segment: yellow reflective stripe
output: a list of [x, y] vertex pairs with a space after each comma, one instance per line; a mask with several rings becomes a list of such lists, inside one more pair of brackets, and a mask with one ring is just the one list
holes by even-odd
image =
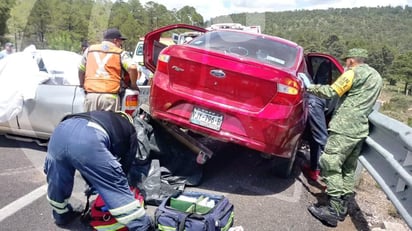
[[134, 62], [132, 58], [128, 55], [127, 54], [127, 53], [123, 51], [121, 54], [121, 59], [122, 67], [126, 70], [127, 70], [132, 66], [136, 66], [136, 69], [137, 67]]
[[68, 208], [60, 209], [59, 209], [55, 207], [53, 207], [53, 209], [56, 213], [61, 214], [63, 214], [69, 212], [69, 209]]
[[221, 228], [221, 231], [228, 231], [232, 224], [232, 223], [234, 216], [234, 212], [231, 212], [230, 216], [225, 226]]
[[119, 96], [116, 94], [111, 94], [107, 96], [110, 98], [111, 98], [115, 99]]
[[63, 214], [69, 212], [69, 209], [67, 207], [69, 199], [65, 199], [65, 201], [61, 203], [51, 200], [47, 195], [47, 199], [49, 203], [53, 208], [54, 211], [59, 214]]
[[58, 208], [62, 209], [66, 208], [66, 207], [68, 204], [69, 199], [65, 199], [64, 202], [61, 203], [59, 202], [54, 201], [47, 196], [47, 199], [52, 206]]
[[176, 229], [176, 228], [168, 226], [166, 226], [159, 224], [157, 228], [161, 231], [175, 231]]
[[351, 89], [353, 82], [355, 74], [353, 70], [349, 70], [345, 72], [330, 86], [336, 91], [336, 93], [340, 96], [341, 96]]
[[125, 227], [125, 226], [119, 223], [113, 223], [115, 224], [108, 225], [94, 226], [93, 228], [99, 231], [112, 231], [120, 229], [124, 227]]
[[134, 200], [134, 201], [124, 206], [117, 208], [108, 210], [114, 216], [118, 216], [123, 214], [127, 214], [136, 209], [137, 208], [141, 207], [140, 202], [138, 200]]
[[85, 68], [86, 70], [85, 65], [81, 64], [80, 64], [78, 68], [80, 70], [84, 72], [85, 72]]
[[126, 216], [119, 217], [115, 216], [116, 220], [120, 223], [123, 224], [127, 224], [132, 221], [138, 219], [142, 217], [146, 214], [145, 209], [142, 207], [136, 211]]

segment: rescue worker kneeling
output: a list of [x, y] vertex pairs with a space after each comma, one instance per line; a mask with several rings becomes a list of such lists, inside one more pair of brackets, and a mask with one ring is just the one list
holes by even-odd
[[94, 111], [66, 116], [57, 127], [50, 138], [44, 169], [47, 176], [48, 187], [47, 198], [53, 209], [52, 213], [57, 225], [65, 225], [69, 223], [81, 213], [74, 210], [68, 201], [72, 193], [74, 181], [75, 171], [79, 171], [83, 178], [91, 184], [102, 197], [111, 214], [115, 217], [120, 226], [125, 226], [130, 230], [151, 230], [152, 226], [150, 218], [146, 214], [145, 210], [135, 198], [129, 187], [126, 176], [138, 150], [138, 141], [132, 119], [124, 113], [107, 111]]

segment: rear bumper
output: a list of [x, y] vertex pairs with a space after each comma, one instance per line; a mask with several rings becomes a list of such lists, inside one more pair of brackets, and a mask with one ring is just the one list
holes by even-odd
[[[296, 144], [304, 131], [307, 113], [303, 106], [303, 103], [291, 106], [278, 105], [270, 104], [259, 112], [252, 112], [248, 111], [244, 108], [236, 108], [213, 101], [193, 97], [189, 99], [169, 89], [167, 91], [154, 85], [150, 97], [150, 112], [153, 118], [166, 121], [216, 139], [227, 142], [232, 142], [264, 153], [282, 157], [289, 158]], [[216, 112], [223, 115], [223, 122], [220, 130], [218, 131], [197, 125], [190, 122], [190, 117], [194, 107], [197, 107]]]

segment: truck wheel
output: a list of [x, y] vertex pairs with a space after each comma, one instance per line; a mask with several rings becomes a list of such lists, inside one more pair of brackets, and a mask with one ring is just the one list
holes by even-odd
[[298, 150], [299, 142], [297, 142], [292, 152], [291, 158], [285, 158], [277, 157], [273, 159], [273, 171], [275, 175], [280, 177], [283, 178], [289, 178], [292, 172], [296, 156], [297, 150]]

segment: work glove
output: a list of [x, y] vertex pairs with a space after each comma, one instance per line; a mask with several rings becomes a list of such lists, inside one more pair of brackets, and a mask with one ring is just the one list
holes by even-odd
[[304, 73], [300, 72], [299, 74], [298, 72], [298, 77], [303, 83], [305, 87], [306, 88], [310, 87], [312, 84], [312, 82], [310, 78]]

